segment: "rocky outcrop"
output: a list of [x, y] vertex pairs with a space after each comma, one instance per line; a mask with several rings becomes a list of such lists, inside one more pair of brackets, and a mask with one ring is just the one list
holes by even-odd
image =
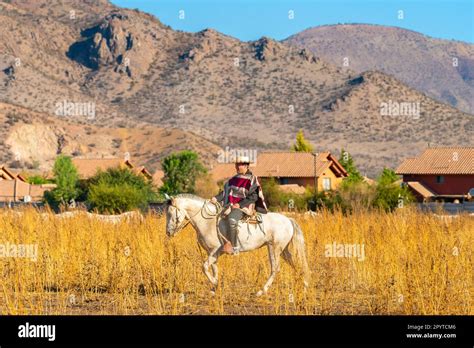
[[53, 160], [57, 154], [58, 134], [49, 126], [37, 124], [23, 124], [15, 127], [10, 133], [5, 142], [10, 147], [10, 151], [14, 154], [16, 160], [24, 162], [32, 163], [35, 161], [43, 162], [44, 161]]
[[300, 57], [304, 59], [304, 60], [308, 62], [315, 63], [319, 61], [310, 51], [304, 48], [299, 51], [299, 53]]
[[220, 49], [227, 49], [231, 47], [235, 40], [230, 39], [223, 35], [212, 29], [205, 29], [195, 34], [196, 41], [191, 48], [188, 49], [182, 54], [179, 57], [181, 61], [198, 63], [199, 62], [206, 57], [208, 57], [215, 53]]
[[253, 45], [255, 52], [255, 58], [261, 61], [267, 60], [271, 57], [277, 55], [279, 50], [278, 44], [274, 41], [266, 37], [262, 37], [262, 38], [253, 43]]
[[133, 20], [126, 14], [115, 12], [108, 15], [97, 25], [83, 31], [82, 34], [86, 39], [75, 43], [69, 48], [68, 55], [70, 58], [92, 69], [97, 70], [107, 67], [111, 67], [115, 72], [127, 74], [130, 77], [134, 77], [135, 73], [145, 70], [148, 66], [149, 62], [144, 51], [145, 47], [141, 47], [140, 42], [140, 34], [139, 30], [134, 30]]
[[14, 57], [6, 55], [2, 55], [4, 56], [0, 56], [0, 87], [1, 85], [5, 86], [9, 86], [16, 78], [17, 70], [15, 67]]
[[129, 18], [128, 16], [119, 14], [113, 14], [106, 17], [103, 23], [99, 27], [92, 38], [92, 43], [89, 54], [92, 63], [97, 66], [102, 66], [115, 63], [119, 64], [123, 64], [123, 57], [125, 53], [133, 48], [134, 39], [135, 39], [132, 33], [128, 31], [122, 23]]

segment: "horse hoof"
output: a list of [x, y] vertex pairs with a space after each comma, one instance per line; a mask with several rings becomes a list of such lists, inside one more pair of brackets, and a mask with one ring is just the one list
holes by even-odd
[[210, 293], [211, 296], [215, 296], [216, 294], [217, 293], [213, 290], [211, 290]]
[[258, 297], [260, 297], [265, 293], [261, 290], [257, 292], [256, 295]]

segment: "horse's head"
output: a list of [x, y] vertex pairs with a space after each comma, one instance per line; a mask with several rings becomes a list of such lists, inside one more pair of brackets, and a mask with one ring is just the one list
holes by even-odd
[[168, 196], [170, 195], [165, 194], [165, 198], [167, 199], [166, 218], [166, 233], [168, 237], [172, 237], [181, 230], [185, 223], [185, 220], [187, 216], [186, 212], [183, 209], [179, 208], [177, 200], [173, 197]]

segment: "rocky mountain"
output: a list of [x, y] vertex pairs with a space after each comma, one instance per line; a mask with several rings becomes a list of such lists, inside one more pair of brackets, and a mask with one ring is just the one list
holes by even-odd
[[26, 169], [30, 172], [43, 173], [48, 172], [58, 154], [95, 158], [124, 157], [128, 152], [132, 163], [145, 166], [153, 172], [160, 167], [160, 160], [172, 152], [187, 149], [196, 151], [207, 166], [211, 166], [216, 163], [216, 157], [221, 148], [194, 134], [177, 129], [167, 129], [147, 124], [131, 128], [123, 127], [108, 127], [79, 124], [68, 118], [59, 118], [8, 104], [0, 103], [0, 163], [8, 163], [11, 168]]
[[435, 39], [413, 31], [402, 28], [363, 24], [345, 24], [321, 26], [308, 29], [287, 38], [284, 42], [299, 47], [305, 47], [323, 59], [336, 65], [342, 66], [345, 58], [350, 68], [359, 73], [371, 70], [376, 70], [392, 75], [409, 86], [425, 93], [436, 100], [449, 104], [468, 113], [474, 114], [474, 44], [459, 41]]
[[[321, 150], [339, 151], [342, 146], [351, 152], [364, 173], [372, 176], [384, 166], [395, 167], [401, 159], [417, 153], [429, 143], [449, 145], [473, 145], [474, 116], [437, 101], [387, 74], [371, 71], [360, 73], [325, 59], [307, 49], [275, 41], [265, 37], [253, 42], [243, 42], [210, 29], [195, 33], [175, 31], [161, 23], [157, 18], [139, 11], [118, 8], [105, 1], [53, 1], [13, 0], [0, 2], [0, 20], [5, 29], [0, 34], [0, 101], [63, 120], [62, 105], [94, 104], [94, 115], [74, 114], [67, 119], [79, 127], [96, 127], [100, 129], [124, 129], [141, 131], [147, 127], [166, 129], [179, 129], [185, 138], [166, 143], [169, 150], [185, 145], [188, 134], [193, 134], [197, 145], [202, 144], [201, 153], [208, 158], [215, 158], [218, 146], [243, 147], [249, 149], [287, 149], [299, 128]], [[140, 136], [147, 140], [153, 134], [155, 144], [147, 148], [140, 141], [136, 142], [137, 150], [148, 162], [160, 157], [162, 131]]]

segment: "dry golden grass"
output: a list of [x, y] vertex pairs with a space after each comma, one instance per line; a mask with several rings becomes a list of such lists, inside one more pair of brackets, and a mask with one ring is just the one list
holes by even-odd
[[[220, 288], [214, 297], [209, 296], [209, 285], [201, 269], [204, 253], [197, 244], [194, 231], [188, 227], [171, 240], [165, 236], [165, 218], [149, 214], [144, 221], [123, 222], [117, 225], [88, 219], [83, 215], [69, 219], [42, 218], [35, 210], [28, 210], [21, 216], [4, 211], [0, 213], [0, 244], [38, 244], [38, 262], [22, 258], [0, 258], [1, 287], [0, 292], [0, 314], [363, 314], [474, 314], [473, 296], [474, 292], [474, 218], [465, 215], [446, 223], [431, 215], [424, 215], [404, 208], [393, 214], [377, 213], [358, 213], [351, 216], [326, 212], [315, 218], [296, 217], [305, 234], [312, 277], [311, 287], [304, 293], [301, 280], [295, 277], [290, 267], [285, 264], [267, 296], [260, 298], [252, 296], [263, 284], [270, 272], [265, 248], [236, 257], [224, 256], [219, 259]], [[363, 243], [365, 250], [365, 261], [359, 261], [355, 258], [331, 258], [325, 256], [325, 245], [333, 243]]]

